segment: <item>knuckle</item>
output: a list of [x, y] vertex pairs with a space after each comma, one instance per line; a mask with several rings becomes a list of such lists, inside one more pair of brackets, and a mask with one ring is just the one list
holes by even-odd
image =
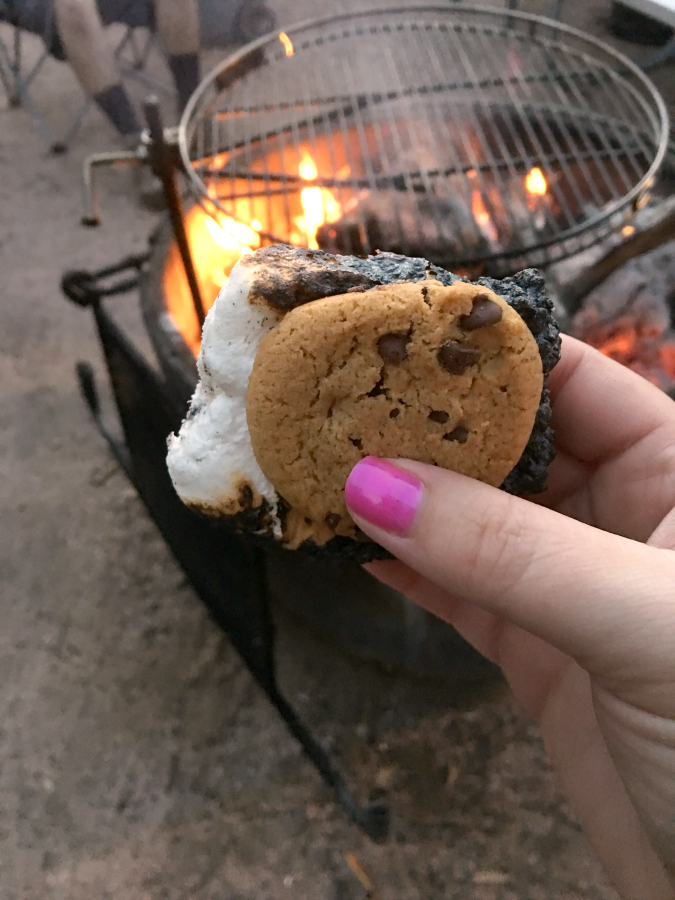
[[529, 518], [527, 504], [504, 498], [504, 502], [487, 504], [475, 509], [471, 528], [467, 533], [468, 551], [467, 555], [468, 573], [472, 588], [485, 590], [487, 586], [505, 593], [514, 589], [524, 580], [531, 567], [535, 555], [536, 541]]

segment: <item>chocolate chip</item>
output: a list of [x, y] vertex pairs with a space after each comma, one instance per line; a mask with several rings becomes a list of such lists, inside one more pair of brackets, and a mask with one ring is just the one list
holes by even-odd
[[441, 366], [449, 373], [455, 375], [461, 375], [471, 366], [478, 362], [480, 358], [480, 350], [467, 346], [455, 341], [451, 341], [443, 345], [438, 352], [438, 360]]
[[463, 444], [467, 442], [469, 435], [467, 429], [460, 425], [456, 427], [453, 431], [444, 435], [443, 439], [449, 441], [457, 442]]
[[334, 514], [328, 514], [325, 518], [325, 523], [331, 530], [335, 530], [339, 524], [341, 520], [341, 516], [338, 514], [332, 513]]
[[395, 408], [390, 411], [389, 416], [392, 419], [396, 419], [400, 414], [400, 410], [397, 408]]
[[239, 503], [242, 509], [250, 509], [253, 504], [253, 491], [249, 485], [245, 485], [240, 489], [239, 499]]
[[449, 414], [444, 411], [433, 411], [429, 413], [428, 418], [432, 421], [436, 423], [441, 425], [446, 424], [449, 418]]
[[408, 334], [396, 333], [391, 333], [380, 337], [377, 343], [378, 353], [385, 362], [395, 365], [401, 364], [407, 358], [407, 346], [409, 339]]
[[496, 324], [501, 321], [503, 314], [503, 310], [498, 304], [491, 300], [487, 294], [480, 294], [474, 300], [471, 314], [460, 317], [460, 327], [466, 331], [471, 331]]

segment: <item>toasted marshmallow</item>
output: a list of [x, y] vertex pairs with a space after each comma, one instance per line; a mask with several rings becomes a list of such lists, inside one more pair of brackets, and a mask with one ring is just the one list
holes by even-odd
[[176, 491], [186, 504], [216, 515], [233, 515], [247, 508], [260, 506], [264, 498], [271, 511], [274, 531], [278, 532], [280, 526], [276, 511], [279, 497], [255, 459], [247, 426], [245, 400], [249, 378], [260, 341], [280, 320], [283, 314], [264, 301], [250, 302], [257, 267], [238, 263], [205, 320], [201, 351], [198, 360], [199, 383], [191, 402], [189, 413], [178, 434], [169, 437], [167, 464]]

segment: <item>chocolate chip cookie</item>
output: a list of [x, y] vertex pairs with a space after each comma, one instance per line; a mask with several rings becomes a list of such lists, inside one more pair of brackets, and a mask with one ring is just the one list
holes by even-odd
[[542, 396], [543, 374], [541, 357], [533, 335], [516, 311], [488, 288], [460, 282], [446, 286], [432, 279], [416, 283], [391, 284], [322, 299], [293, 309], [260, 343], [246, 393], [246, 413], [253, 450], [259, 466], [280, 495], [317, 535], [358, 536], [344, 501], [344, 484], [353, 466], [366, 455], [409, 458], [451, 469], [495, 486], [501, 485], [520, 459], [530, 437]]

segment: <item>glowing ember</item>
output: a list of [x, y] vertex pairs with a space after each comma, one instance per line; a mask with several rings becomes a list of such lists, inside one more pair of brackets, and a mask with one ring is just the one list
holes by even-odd
[[526, 177], [525, 184], [527, 191], [531, 194], [538, 196], [543, 196], [547, 193], [548, 187], [547, 181], [541, 169], [537, 167], [533, 167]]
[[294, 54], [294, 48], [291, 40], [285, 32], [281, 32], [279, 35], [279, 41], [283, 44], [285, 51], [287, 57], [292, 57]]
[[629, 225], [625, 225], [621, 232], [624, 237], [629, 237], [633, 235], [636, 231], [635, 226]]
[[608, 324], [582, 336], [585, 341], [598, 349], [605, 355], [638, 373], [652, 383], [665, 390], [672, 388], [675, 383], [675, 343], [667, 339], [662, 325], [645, 323], [638, 318], [625, 315]]
[[[301, 201], [304, 215], [295, 220], [300, 230], [305, 233], [307, 245], [310, 249], [318, 249], [316, 237], [317, 230], [323, 225], [337, 221], [342, 216], [342, 208], [331, 192], [325, 188], [310, 187], [301, 190]], [[313, 181], [318, 175], [316, 166], [309, 154], [304, 155], [299, 167], [299, 175], [306, 181]]]

